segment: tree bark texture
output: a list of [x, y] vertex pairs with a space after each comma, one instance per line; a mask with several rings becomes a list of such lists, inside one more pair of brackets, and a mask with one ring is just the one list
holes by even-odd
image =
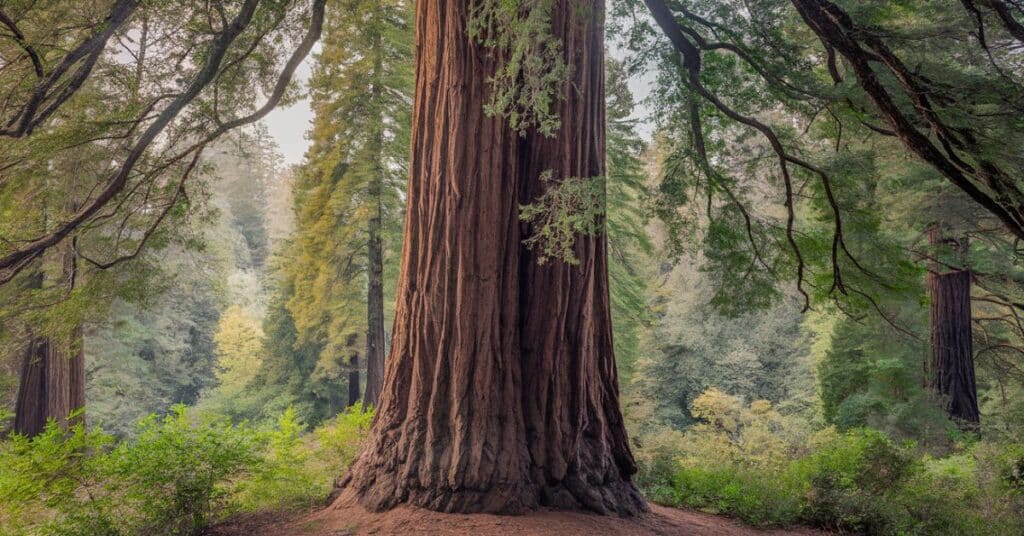
[[80, 347], [71, 355], [61, 349], [47, 337], [33, 337], [27, 346], [22, 368], [15, 413], [13, 431], [31, 437], [42, 432], [48, 419], [54, 419], [63, 427], [67, 427], [69, 414], [74, 410], [83, 408], [85, 403], [84, 380], [84, 355]]
[[930, 386], [935, 393], [944, 399], [948, 415], [968, 428], [976, 428], [980, 420], [976, 388], [973, 355], [970, 294], [971, 282], [970, 272], [966, 270], [958, 270], [946, 273], [928, 272], [927, 284], [931, 300], [931, 341]]
[[519, 137], [502, 119], [484, 113], [499, 52], [476, 44], [465, 32], [471, 3], [463, 0], [421, 0], [416, 7], [417, 68], [413, 118], [413, 142], [403, 254], [392, 346], [385, 368], [384, 387], [368, 446], [341, 483], [343, 491], [371, 510], [384, 510], [403, 503], [446, 512], [520, 513], [543, 506], [630, 515], [647, 509], [630, 478], [636, 470], [622, 422], [611, 336], [605, 237], [579, 237], [575, 247], [578, 267], [556, 261], [542, 265], [522, 243], [532, 230], [519, 220], [518, 210], [552, 184], [541, 182], [541, 172], [551, 170], [557, 179], [604, 176], [603, 1], [557, 0], [553, 15], [553, 31], [564, 40], [566, 62], [573, 68], [562, 100], [556, 104], [563, 128], [551, 139], [534, 132]]

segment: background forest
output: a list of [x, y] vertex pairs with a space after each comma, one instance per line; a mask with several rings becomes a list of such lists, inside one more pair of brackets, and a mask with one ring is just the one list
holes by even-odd
[[[581, 182], [521, 207], [523, 221], [546, 222], [533, 240], [551, 262], [571, 262], [576, 234], [607, 233], [615, 351], [623, 413], [639, 468], [636, 481], [649, 501], [726, 514], [758, 527], [803, 525], [874, 534], [1024, 534], [1024, 279], [1018, 235], [898, 142], [847, 79], [833, 80], [812, 48], [820, 45], [782, 1], [670, 3], [687, 36], [703, 50], [703, 85], [688, 80], [691, 67], [637, 1], [609, 2], [606, 66], [607, 176], [595, 185]], [[0, 427], [10, 433], [0, 445], [0, 534], [192, 533], [237, 513], [305, 508], [321, 504], [363, 444], [380, 391], [390, 342], [403, 233], [414, 79], [413, 4], [405, 0], [329, 0], [320, 43], [308, 57], [309, 78], [283, 92], [285, 104], [308, 98], [314, 117], [306, 132], [273, 132], [259, 119], [203, 143], [180, 185], [168, 174], [121, 197], [126, 215], [92, 219], [71, 248], [42, 253], [0, 286]], [[125, 148], [80, 141], [103, 133], [82, 131], [117, 122], [104, 102], [134, 110], [172, 80], [174, 21], [184, 16], [206, 24], [201, 7], [142, 2], [145, 13], [110, 49], [59, 121], [38, 137], [0, 143], [0, 241], [16, 241], [78, 210], [109, 161], [123, 159]], [[955, 2], [840, 2], [858, 19], [884, 29], [925, 79], [947, 81], [938, 100], [952, 125], [981, 124], [983, 153], [1024, 170], [1024, 38], [995, 26], [986, 7], [976, 20]], [[33, 429], [18, 428], [15, 413], [30, 362], [41, 340], [83, 359], [85, 410]], [[960, 319], [973, 393], [936, 385], [936, 293], [949, 274], [964, 274], [968, 317]], [[286, 66], [287, 54], [266, 43], [225, 82], [273, 93], [275, 71]], [[19, 20], [96, 16], [66, 3], [0, 2], [0, 12]], [[191, 143], [214, 122], [194, 114], [166, 135], [168, 147]], [[289, 44], [301, 41], [302, 19], [288, 11], [270, 31]], [[304, 136], [309, 144], [301, 163], [287, 166], [276, 139]], [[9, 25], [0, 28], [0, 65], [23, 56]], [[259, 107], [229, 86], [218, 101], [225, 114]], [[780, 141], [799, 163], [782, 180], [775, 141]], [[992, 25], [983, 46], [961, 44], [979, 32], [981, 19]], [[0, 69], [0, 89], [13, 93], [19, 84]], [[149, 157], [145, 165], [157, 170], [170, 149]], [[748, 116], [770, 125], [771, 137], [742, 119]], [[178, 170], [190, 161], [181, 158], [160, 169]], [[75, 177], [58, 188], [51, 175]]]

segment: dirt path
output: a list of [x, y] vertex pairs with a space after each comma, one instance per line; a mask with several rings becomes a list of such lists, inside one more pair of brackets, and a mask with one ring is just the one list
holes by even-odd
[[807, 528], [759, 530], [744, 526], [727, 518], [698, 512], [651, 505], [651, 512], [639, 518], [631, 519], [570, 512], [542, 511], [523, 516], [500, 516], [484, 514], [444, 514], [418, 508], [402, 507], [383, 513], [370, 513], [359, 506], [336, 505], [308, 514], [296, 514], [286, 519], [274, 514], [253, 517], [216, 527], [210, 534], [217, 536], [248, 536], [253, 535], [298, 536], [427, 535], [449, 536], [464, 535], [642, 536], [680, 535], [717, 536], [822, 535], [826, 533]]

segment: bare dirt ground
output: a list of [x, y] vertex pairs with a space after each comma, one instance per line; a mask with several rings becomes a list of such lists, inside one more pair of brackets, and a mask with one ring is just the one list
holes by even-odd
[[218, 526], [208, 533], [213, 536], [248, 536], [252, 535], [281, 536], [435, 535], [442, 536], [470, 535], [637, 536], [687, 535], [702, 536], [767, 536], [790, 535], [819, 536], [827, 533], [807, 528], [760, 530], [744, 526], [730, 519], [700, 512], [651, 505], [651, 512], [640, 517], [629, 519], [572, 512], [548, 511], [544, 510], [522, 516], [501, 516], [485, 514], [445, 514], [417, 508], [401, 507], [382, 513], [371, 513], [357, 505], [336, 503], [327, 508], [307, 513], [295, 513], [282, 517], [281, 513], [270, 513], [240, 518]]

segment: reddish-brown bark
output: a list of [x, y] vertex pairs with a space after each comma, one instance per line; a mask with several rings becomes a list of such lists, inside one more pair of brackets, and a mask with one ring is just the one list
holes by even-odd
[[[948, 415], [966, 428], [976, 428], [980, 420], [976, 387], [973, 354], [971, 296], [971, 275], [969, 270], [944, 271], [934, 264], [927, 275], [927, 285], [931, 301], [930, 315], [931, 331], [931, 354], [929, 366], [929, 383], [932, 391], [943, 398]], [[930, 242], [935, 245], [945, 242], [937, 225], [929, 233]], [[967, 245], [951, 240], [945, 240], [958, 249]]]
[[931, 354], [929, 367], [930, 375], [929, 381], [931, 389], [942, 398], [948, 415], [966, 428], [976, 428], [980, 420], [976, 389], [972, 345], [970, 296], [970, 273], [966, 271], [955, 271], [948, 273], [929, 273], [928, 286], [931, 299]]
[[[16, 401], [13, 431], [31, 437], [43, 431], [47, 420], [54, 419], [65, 429], [69, 423], [68, 417], [72, 411], [83, 409], [85, 404], [84, 350], [82, 344], [82, 330], [80, 326], [74, 330], [70, 341], [57, 341], [49, 337], [31, 336], [25, 350], [20, 376], [19, 387]], [[74, 288], [77, 274], [76, 255], [73, 242], [62, 248], [59, 259], [61, 284], [69, 291]], [[41, 266], [31, 282], [32, 287], [41, 288], [44, 284], [43, 270]]]
[[948, 415], [969, 427], [976, 427], [980, 420], [975, 381], [972, 344], [970, 294], [971, 277], [969, 271], [955, 271], [950, 273], [928, 274], [928, 285], [931, 298], [931, 388], [945, 399]]
[[41, 433], [48, 419], [54, 419], [63, 426], [67, 426], [69, 414], [74, 410], [83, 408], [85, 403], [84, 382], [84, 355], [80, 347], [70, 355], [49, 339], [44, 337], [35, 337], [28, 344], [22, 366], [13, 431], [30, 437]]
[[544, 190], [540, 172], [552, 169], [556, 178], [604, 176], [603, 1], [557, 0], [552, 29], [565, 42], [565, 60], [574, 68], [557, 109], [563, 126], [553, 139], [532, 132], [520, 138], [503, 120], [484, 115], [497, 52], [472, 42], [466, 31], [468, 3], [463, 0], [422, 0], [416, 4], [417, 67], [411, 168], [402, 263], [392, 349], [387, 361], [383, 392], [368, 446], [342, 483], [345, 492], [373, 511], [404, 503], [447, 512], [521, 513], [542, 505], [625, 515], [643, 512], [647, 507], [630, 479], [635, 470], [622, 421], [611, 338], [605, 237], [580, 237], [575, 248], [578, 267], [555, 262], [541, 266], [522, 242], [531, 230], [519, 221], [518, 208]]

